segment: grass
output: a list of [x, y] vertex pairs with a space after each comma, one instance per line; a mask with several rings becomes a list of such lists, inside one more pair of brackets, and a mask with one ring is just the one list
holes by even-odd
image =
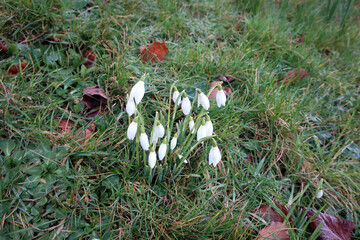
[[[256, 209], [262, 204], [282, 203], [290, 209], [294, 220], [293, 229], [289, 230], [291, 239], [314, 239], [298, 207], [303, 206], [325, 211], [335, 216], [352, 221], [356, 224], [352, 239], [360, 239], [359, 114], [359, 77], [360, 55], [358, 48], [360, 42], [358, 18], [360, 9], [355, 1], [278, 1], [197, 1], [41, 1], [3, 0], [0, 4], [1, 44], [15, 44], [20, 50], [11, 54], [0, 53], [1, 99], [1, 139], [12, 139], [0, 156], [2, 168], [0, 180], [0, 239], [143, 239], [254, 239], [266, 223], [256, 215]], [[185, 89], [192, 99], [196, 87], [207, 93], [209, 84], [223, 75], [235, 77], [235, 81], [230, 84], [233, 92], [224, 108], [211, 107], [209, 114], [213, 122], [217, 141], [222, 153], [222, 162], [215, 168], [207, 166], [210, 143], [200, 147], [189, 156], [190, 164], [184, 166], [179, 176], [165, 174], [160, 182], [158, 174], [149, 182], [148, 168], [144, 167], [142, 151], [136, 160], [136, 144], [127, 140], [126, 135], [129, 119], [125, 111], [126, 95], [137, 79], [147, 73], [145, 97], [139, 107], [144, 117], [146, 132], [150, 134], [156, 111], [166, 118], [170, 87], [176, 80], [179, 91]], [[93, 118], [86, 117], [88, 112], [80, 101], [83, 87], [99, 84], [110, 98], [106, 105], [107, 113]], [[138, 48], [154, 41], [165, 42], [170, 51], [166, 60], [154, 66], [141, 62]], [[61, 119], [70, 119], [85, 130], [93, 122], [97, 130], [84, 144], [72, 136], [59, 137], [57, 125]], [[286, 85], [276, 81], [292, 70], [302, 68], [311, 72], [308, 77], [293, 84]], [[25, 61], [31, 66], [13, 77], [7, 77], [6, 72], [13, 65]], [[89, 68], [84, 68], [82, 56], [87, 50], [93, 50], [97, 61]], [[320, 199], [315, 198], [321, 179], [324, 196]], [[295, 41], [304, 34], [303, 44]], [[252, 164], [245, 164], [247, 159], [251, 159]]]

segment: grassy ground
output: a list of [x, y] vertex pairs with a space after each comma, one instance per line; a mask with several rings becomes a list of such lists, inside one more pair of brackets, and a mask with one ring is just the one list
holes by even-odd
[[[2, 0], [0, 4], [0, 43], [14, 46], [20, 50], [0, 55], [1, 96], [0, 103], [1, 125], [0, 138], [13, 140], [2, 144], [0, 187], [0, 239], [90, 239], [94, 238], [113, 239], [120, 237], [127, 239], [255, 239], [258, 231], [268, 224], [258, 218], [255, 211], [262, 204], [282, 203], [290, 209], [294, 223], [290, 233], [291, 239], [313, 239], [298, 207], [303, 206], [325, 211], [335, 216], [353, 221], [356, 225], [353, 239], [360, 239], [360, 151], [359, 110], [360, 32], [359, 22], [360, 8], [355, 1], [347, 8], [348, 1], [247, 1], [179, 1], [171, 0], [143, 1], [103, 1], [97, 0], [51, 1]], [[146, 133], [150, 133], [156, 110], [166, 118], [170, 87], [176, 80], [179, 91], [185, 89], [192, 99], [196, 87], [207, 93], [209, 84], [223, 75], [232, 76], [236, 80], [230, 84], [233, 92], [224, 108], [211, 107], [209, 111], [222, 155], [222, 162], [215, 168], [206, 164], [211, 144], [198, 147], [189, 157], [189, 162], [177, 176], [165, 173], [162, 180], [156, 174], [150, 182], [142, 151], [136, 156], [136, 142], [125, 139], [129, 118], [125, 111], [126, 95], [134, 84], [145, 72], [147, 76], [145, 96], [140, 106], [145, 122]], [[83, 87], [100, 85], [110, 99], [106, 105], [107, 113], [93, 118], [86, 117], [88, 112], [80, 101]], [[154, 66], [141, 62], [138, 48], [154, 41], [165, 42], [170, 51], [166, 60]], [[86, 130], [93, 122], [97, 130], [83, 143], [71, 136], [59, 137], [57, 125], [61, 119], [70, 119]], [[290, 71], [299, 68], [306, 69], [311, 74], [306, 78], [288, 85], [276, 81]], [[93, 50], [97, 61], [89, 68], [85, 68], [81, 56], [88, 50]], [[11, 65], [28, 62], [30, 66], [11, 77], [5, 75]], [[322, 179], [323, 198], [315, 198]], [[303, 41], [297, 39], [304, 35]]]

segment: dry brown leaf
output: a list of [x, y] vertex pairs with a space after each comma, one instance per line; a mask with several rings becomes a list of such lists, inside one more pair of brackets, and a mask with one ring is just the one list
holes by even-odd
[[29, 63], [24, 63], [20, 65], [15, 65], [11, 66], [9, 70], [7, 71], [6, 76], [12, 77], [12, 76], [16, 75], [19, 71], [23, 71], [27, 68], [28, 64]]
[[[324, 223], [320, 230], [321, 233], [318, 239], [321, 240], [351, 240], [351, 232], [355, 229], [355, 225], [353, 221], [344, 220], [326, 213], [320, 213], [313, 219], [309, 225], [313, 232], [323, 221]], [[310, 218], [318, 212], [310, 208], [305, 215]]]
[[285, 224], [281, 222], [272, 222], [270, 225], [260, 230], [259, 235], [258, 233], [259, 240], [276, 240], [274, 239], [281, 240], [290, 240], [289, 234], [286, 224]]
[[[258, 214], [264, 216], [262, 217], [268, 221], [279, 222], [284, 222], [285, 218], [275, 209], [268, 204], [263, 204], [265, 205], [260, 206], [258, 210], [257, 211]], [[274, 203], [283, 214], [285, 216], [287, 216], [289, 213], [286, 207], [282, 204]], [[292, 223], [292, 219], [290, 216], [289, 221], [290, 222]]]
[[0, 52], [5, 52], [5, 54], [8, 50], [6, 45], [2, 44], [0, 44]]
[[83, 91], [83, 95], [81, 100], [85, 105], [87, 107], [90, 109], [94, 109], [94, 105], [99, 105], [99, 102], [105, 101], [109, 100], [105, 92], [100, 86], [96, 85], [94, 86], [87, 87], [82, 90]]
[[[59, 127], [61, 131], [60, 134], [63, 136], [71, 137], [75, 137], [77, 140], [81, 140], [80, 143], [82, 143], [87, 139], [89, 139], [95, 130], [96, 128], [94, 124], [93, 124], [86, 129], [85, 128], [85, 132], [79, 125], [73, 126], [75, 125], [73, 121], [69, 120], [64, 120], [64, 119], [59, 122], [58, 127]], [[73, 130], [75, 132], [72, 134]]]
[[307, 70], [300, 68], [301, 69], [296, 69], [289, 72], [287, 74], [285, 78], [281, 78], [277, 80], [277, 82], [281, 82], [285, 84], [291, 83], [295, 83], [305, 78], [309, 75], [309, 72]]
[[92, 50], [88, 50], [83, 56], [83, 58], [89, 59], [84, 63], [84, 65], [86, 68], [90, 68], [93, 63], [95, 62], [96, 58], [96, 57], [93, 51]]
[[143, 46], [140, 47], [140, 55], [143, 62], [145, 62], [156, 63], [156, 62], [165, 60], [166, 57], [168, 53], [168, 49], [166, 46], [165, 42], [160, 43], [158, 42], [153, 42], [151, 45]]

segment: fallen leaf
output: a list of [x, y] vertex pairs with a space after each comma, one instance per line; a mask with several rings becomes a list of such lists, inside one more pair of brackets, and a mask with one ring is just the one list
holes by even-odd
[[84, 64], [85, 67], [88, 68], [95, 62], [96, 57], [93, 51], [92, 50], [88, 50], [83, 56], [83, 58], [87, 58], [88, 59]]
[[158, 42], [153, 42], [151, 45], [143, 46], [140, 47], [140, 55], [143, 62], [147, 62], [156, 63], [156, 62], [165, 60], [166, 57], [168, 53], [168, 49], [166, 46], [165, 42], [160, 43]]
[[260, 230], [259, 235], [258, 233], [259, 240], [269, 240], [271, 239], [276, 240], [274, 239], [281, 240], [288, 240], [290, 239], [286, 224], [285, 224], [281, 222], [272, 222], [270, 225]]
[[24, 63], [20, 65], [15, 65], [11, 66], [9, 70], [7, 71], [6, 75], [10, 77], [16, 75], [20, 70], [23, 71], [24, 71], [27, 66], [28, 66], [28, 63]]
[[99, 110], [88, 115], [88, 117], [96, 117], [98, 115], [103, 115], [108, 111], [104, 110], [100, 110], [102, 109]]
[[234, 81], [235, 79], [233, 77], [229, 76], [221, 76], [220, 75], [219, 80], [225, 82], [226, 83], [230, 83]]
[[[69, 120], [64, 120], [63, 118], [58, 124], [58, 126], [61, 130], [60, 134], [63, 136], [72, 137], [74, 137], [82, 143], [87, 139], [89, 139], [95, 130], [96, 128], [94, 124], [90, 125], [85, 131], [78, 125], [74, 126], [75, 125], [73, 121]], [[75, 132], [72, 134], [73, 130]]]
[[326, 56], [329, 56], [331, 52], [329, 49], [324, 49], [323, 52]]
[[298, 39], [297, 37], [297, 42], [299, 43], [303, 43], [304, 41], [305, 35], [301, 35]]
[[81, 100], [85, 105], [87, 107], [91, 109], [95, 108], [94, 107], [94, 105], [99, 105], [99, 102], [105, 101], [109, 100], [105, 92], [100, 86], [97, 85], [93, 86], [87, 87], [82, 90], [83, 91], [83, 95]]
[[[309, 227], [314, 231], [323, 221], [324, 223], [320, 230], [321, 233], [318, 239], [321, 240], [351, 240], [351, 232], [355, 229], [355, 225], [353, 221], [344, 220], [326, 213], [320, 213], [310, 222]], [[310, 208], [305, 215], [310, 218], [318, 212]]]
[[[272, 208], [269, 204], [265, 204], [259, 207], [257, 211], [258, 214], [268, 221], [279, 222], [284, 222], [285, 218], [282, 216], [287, 216], [289, 213], [286, 207], [282, 204], [275, 203], [275, 204], [278, 208], [283, 214], [283, 215], [280, 214], [277, 209]], [[289, 221], [290, 222], [292, 223], [292, 219], [290, 216]]]
[[309, 72], [307, 70], [300, 68], [301, 69], [296, 69], [289, 72], [287, 74], [285, 78], [281, 78], [276, 81], [279, 82], [283, 82], [285, 84], [292, 83], [296, 83], [296, 82], [305, 78], [309, 75]]
[[8, 50], [6, 45], [2, 44], [0, 44], [0, 52], [5, 52], [5, 54]]

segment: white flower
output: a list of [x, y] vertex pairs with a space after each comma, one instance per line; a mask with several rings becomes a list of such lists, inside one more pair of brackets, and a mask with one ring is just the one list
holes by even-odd
[[156, 156], [156, 154], [153, 148], [150, 150], [150, 151], [148, 160], [150, 168], [153, 169], [155, 167], [157, 159]]
[[137, 124], [138, 120], [138, 117], [136, 117], [129, 126], [127, 130], [127, 136], [129, 140], [133, 140], [135, 137], [136, 136], [138, 123]]
[[199, 106], [199, 102], [205, 110], [208, 110], [210, 105], [210, 103], [208, 97], [202, 92], [200, 92], [198, 96], [198, 104]]
[[134, 99], [129, 98], [128, 102], [126, 106], [126, 111], [130, 116], [135, 113], [136, 109], [136, 106], [134, 101], [132, 100]]
[[156, 144], [158, 140], [158, 136], [154, 133], [153, 132], [152, 138], [151, 142], [152, 140], [152, 144]]
[[[178, 154], [178, 157], [180, 160], [184, 157], [182, 155]], [[185, 159], [182, 161], [186, 164], [189, 162], [187, 161], [189, 160]]]
[[177, 144], [177, 134], [175, 134], [171, 141], [171, 142], [170, 146], [171, 150], [175, 149], [175, 148]]
[[221, 158], [221, 153], [218, 147], [217, 146], [216, 142], [213, 139], [213, 144], [211, 149], [209, 153], [209, 165], [211, 165], [211, 163], [214, 167], [220, 162]]
[[219, 89], [216, 95], [216, 99], [217, 105], [218, 107], [225, 106], [226, 100], [226, 96], [221, 86], [219, 86]]
[[137, 105], [138, 104], [139, 104], [143, 97], [145, 93], [145, 90], [144, 81], [140, 80], [135, 84], [130, 93], [130, 99], [134, 99]]
[[211, 121], [209, 116], [207, 114], [206, 119], [205, 125], [206, 129], [206, 136], [211, 136], [213, 132], [213, 125]]
[[167, 145], [165, 139], [162, 144], [160, 146], [158, 150], [158, 152], [159, 160], [163, 160], [166, 154], [167, 150]]
[[196, 133], [195, 132], [194, 126], [195, 122], [194, 124], [194, 120], [191, 116], [189, 122], [189, 129], [192, 134]]
[[155, 134], [157, 137], [158, 138], [162, 138], [164, 136], [165, 132], [165, 130], [163, 126], [160, 122], [158, 122], [156, 127], [155, 128]]
[[198, 141], [203, 138], [207, 136], [206, 128], [204, 120], [202, 126], [201, 124], [197, 132], [197, 141]]
[[324, 193], [322, 189], [317, 193], [316, 197], [319, 199], [323, 196], [323, 192]]
[[187, 115], [190, 113], [191, 108], [191, 104], [189, 98], [185, 95], [184, 94], [184, 98], [183, 98], [181, 107], [184, 114]]
[[180, 105], [181, 101], [181, 96], [179, 99], [178, 98], [180, 96], [180, 94], [176, 87], [174, 88], [173, 99], [174, 103], [176, 103], [177, 99], [178, 99], [178, 105]]
[[142, 132], [140, 136], [140, 143], [142, 148], [147, 151], [148, 149], [149, 151], [149, 146], [150, 146], [148, 137], [146, 133], [144, 132]]

